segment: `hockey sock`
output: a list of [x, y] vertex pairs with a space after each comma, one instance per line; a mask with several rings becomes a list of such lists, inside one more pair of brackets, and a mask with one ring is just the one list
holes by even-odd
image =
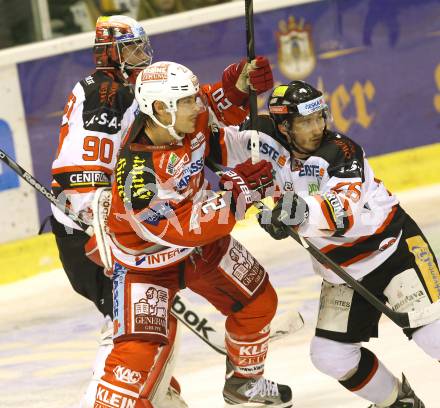
[[355, 394], [376, 404], [380, 407], [385, 407], [390, 405], [396, 401], [398, 392], [398, 380], [377, 358], [372, 352], [365, 348], [361, 348], [361, 358], [357, 370], [349, 379], [340, 381], [340, 384]]

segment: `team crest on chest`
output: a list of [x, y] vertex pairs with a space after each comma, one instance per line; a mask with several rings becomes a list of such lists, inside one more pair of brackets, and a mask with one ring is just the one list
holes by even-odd
[[170, 155], [166, 168], [166, 173], [174, 177], [178, 177], [182, 172], [184, 168], [185, 164], [187, 164], [190, 160], [188, 155], [186, 152], [182, 158], [181, 158], [175, 153], [173, 151]]

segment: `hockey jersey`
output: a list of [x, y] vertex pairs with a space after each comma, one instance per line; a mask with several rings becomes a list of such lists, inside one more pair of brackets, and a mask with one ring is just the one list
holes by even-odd
[[[116, 155], [120, 147], [122, 136], [133, 122], [138, 105], [134, 98], [134, 93], [131, 87], [125, 86], [102, 71], [97, 71], [75, 85], [64, 109], [56, 157], [52, 165], [52, 189], [61, 201], [66, 203], [74, 213], [79, 214], [86, 222], [90, 222], [91, 212], [90, 208], [95, 190], [100, 187], [110, 186], [112, 173], [116, 162]], [[53, 205], [52, 210], [55, 217], [59, 222], [70, 227], [78, 229], [71, 219]]]
[[[320, 148], [305, 160], [294, 159], [284, 138], [277, 131], [269, 116], [261, 116], [258, 121], [260, 158], [271, 162], [276, 173], [276, 184], [282, 192], [292, 191], [302, 197], [308, 205], [309, 216], [299, 228], [299, 233], [307, 238], [323, 252], [340, 265], [356, 279], [360, 279], [384, 262], [396, 249], [400, 239], [405, 213], [399, 206], [397, 198], [386, 190], [383, 183], [375, 177], [362, 148], [348, 137], [327, 130]], [[249, 158], [251, 154], [250, 131], [235, 127], [219, 129], [213, 137], [213, 150], [216, 160], [229, 168]], [[327, 280], [334, 283], [342, 283], [341, 279], [324, 266], [314, 261], [314, 269]], [[335, 220], [341, 220], [341, 225], [336, 225]], [[345, 217], [337, 217], [339, 211]]]
[[145, 270], [152, 269], [156, 270], [171, 265], [189, 256], [196, 247], [209, 243], [229, 234], [235, 224], [235, 217], [229, 210], [229, 206], [224, 197], [211, 191], [204, 172], [206, 158], [210, 153], [210, 125], [214, 116], [223, 124], [239, 124], [245, 119], [247, 111], [227, 103], [219, 97], [219, 84], [212, 86], [203, 86], [202, 91], [207, 97], [211, 108], [199, 114], [194, 132], [185, 136], [182, 142], [177, 144], [160, 146], [153, 145], [144, 134], [144, 119], [141, 113], [137, 118], [126, 138], [116, 164], [115, 177], [112, 189], [112, 205], [108, 223], [110, 232], [112, 252], [118, 262], [132, 269]]
[[[91, 223], [91, 205], [96, 188], [111, 186], [113, 171], [115, 167], [117, 154], [120, 148], [122, 139], [134, 121], [138, 108], [133, 89], [113, 79], [110, 72], [97, 71], [90, 76], [77, 83], [71, 93], [64, 109], [56, 157], [52, 165], [52, 190], [56, 196], [87, 223]], [[209, 121], [219, 126], [227, 124], [240, 124], [244, 119], [248, 111], [244, 108], [233, 106], [225, 96], [221, 82], [210, 85], [204, 85], [203, 89], [209, 103]], [[52, 204], [53, 216], [61, 223], [72, 228], [79, 229], [71, 219]]]

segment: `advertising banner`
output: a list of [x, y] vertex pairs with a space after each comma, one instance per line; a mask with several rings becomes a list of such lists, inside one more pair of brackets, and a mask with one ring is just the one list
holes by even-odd
[[[272, 62], [277, 84], [301, 78], [321, 88], [330, 106], [335, 128], [361, 143], [369, 156], [404, 150], [439, 142], [440, 108], [440, 18], [440, 4], [438, 0], [356, 0], [320, 1], [258, 13], [254, 15], [256, 53], [268, 56]], [[22, 63], [18, 67], [35, 176], [48, 186], [50, 182], [50, 168], [58, 142], [58, 133], [63, 107], [74, 84], [93, 70], [92, 54], [90, 49]], [[224, 67], [246, 56], [245, 20], [241, 17], [151, 36], [155, 60], [172, 60], [188, 66], [197, 74], [202, 83], [219, 80]], [[48, 202], [39, 198], [39, 217], [49, 214]], [[259, 97], [259, 109], [264, 112], [267, 95]]]
[[[33, 188], [20, 178], [4, 163], [0, 161], [0, 232], [0, 242], [15, 240], [31, 235], [35, 235], [38, 231], [39, 223], [36, 198]], [[0, 148], [17, 161], [26, 169], [32, 170], [32, 161], [30, 156], [29, 141], [24, 119], [25, 115], [21, 98], [20, 87], [17, 70], [15, 65], [0, 67], [0, 93], [2, 97], [0, 101]]]

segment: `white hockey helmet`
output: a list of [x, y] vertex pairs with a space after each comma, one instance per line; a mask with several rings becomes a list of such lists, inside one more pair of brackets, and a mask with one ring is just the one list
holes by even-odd
[[[159, 61], [145, 68], [137, 77], [135, 89], [135, 97], [139, 105], [140, 110], [151, 118], [157, 125], [167, 129], [176, 140], [180, 141], [184, 138], [177, 134], [174, 128], [176, 119], [177, 105], [178, 100], [198, 93], [200, 88], [198, 79], [189, 68], [177, 63], [166, 61]], [[153, 104], [156, 100], [164, 103], [172, 117], [172, 121], [170, 125], [164, 125], [154, 116]]]

